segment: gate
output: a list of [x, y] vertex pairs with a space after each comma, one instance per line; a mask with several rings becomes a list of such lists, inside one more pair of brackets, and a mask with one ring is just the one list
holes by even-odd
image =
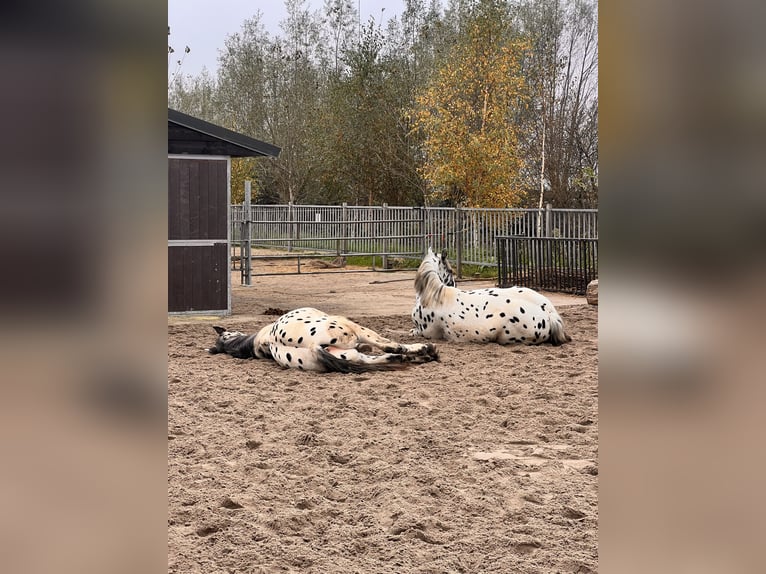
[[507, 236], [497, 236], [498, 267], [498, 283], [500, 287], [522, 286], [535, 289], [584, 295], [589, 282], [598, 277], [598, 240], [586, 238], [514, 237]]

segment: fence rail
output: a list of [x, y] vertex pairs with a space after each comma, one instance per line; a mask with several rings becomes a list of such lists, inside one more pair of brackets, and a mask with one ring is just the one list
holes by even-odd
[[516, 285], [537, 289], [570, 293], [584, 295], [589, 282], [598, 277], [598, 240], [594, 238], [582, 238], [518, 237], [498, 236], [496, 240], [498, 257], [498, 283], [501, 288]]
[[345, 256], [382, 254], [383, 266], [387, 267], [387, 256], [420, 259], [429, 245], [436, 250], [446, 249], [450, 258], [456, 261], [459, 274], [463, 264], [493, 266], [499, 264], [496, 239], [503, 236], [546, 237], [573, 239], [594, 239], [598, 237], [598, 210], [554, 209], [549, 205], [542, 209], [500, 209], [379, 206], [331, 206], [286, 204], [282, 205], [254, 205], [248, 210], [242, 205], [231, 205], [232, 247], [235, 251], [244, 244], [243, 230], [249, 228], [250, 244], [254, 247], [282, 249], [292, 252]]

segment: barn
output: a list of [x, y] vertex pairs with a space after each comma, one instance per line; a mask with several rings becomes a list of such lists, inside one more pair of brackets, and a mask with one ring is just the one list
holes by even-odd
[[168, 113], [168, 312], [174, 314], [231, 314], [231, 290], [229, 265], [231, 176], [231, 157], [278, 157], [280, 148], [169, 108]]

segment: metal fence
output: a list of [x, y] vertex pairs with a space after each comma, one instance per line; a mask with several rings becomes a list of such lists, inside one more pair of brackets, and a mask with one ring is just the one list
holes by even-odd
[[[598, 237], [598, 210], [554, 209], [549, 205], [542, 209], [502, 209], [380, 206], [332, 206], [287, 204], [283, 205], [254, 205], [248, 210], [242, 205], [231, 205], [232, 247], [235, 253], [241, 253], [247, 239], [252, 247], [280, 249], [302, 257], [323, 256], [380, 256], [385, 269], [388, 257], [420, 259], [429, 245], [436, 250], [447, 249], [449, 257], [456, 262], [459, 274], [463, 265], [492, 266], [498, 265], [497, 236], [580, 238], [594, 239]], [[253, 259], [262, 257], [254, 254]]]
[[517, 285], [538, 289], [584, 295], [589, 282], [598, 277], [598, 240], [594, 238], [582, 238], [518, 237], [498, 236], [496, 240], [498, 257], [498, 284], [501, 288]]

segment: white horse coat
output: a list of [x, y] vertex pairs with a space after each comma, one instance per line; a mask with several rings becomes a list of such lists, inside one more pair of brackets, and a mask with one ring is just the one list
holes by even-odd
[[[438, 353], [432, 344], [401, 344], [390, 340], [369, 329], [341, 316], [331, 316], [316, 309], [307, 307], [294, 310], [283, 315], [274, 322], [265, 326], [255, 335], [249, 335], [217, 326], [213, 326], [218, 335], [215, 346], [207, 350], [212, 354], [223, 353], [239, 358], [271, 358], [283, 367], [311, 371], [360, 372], [400, 368], [408, 364], [426, 363], [438, 359]], [[384, 354], [372, 355], [373, 347], [381, 350]]]
[[531, 289], [522, 287], [480, 289], [464, 291], [450, 285], [451, 269], [444, 253], [439, 258], [430, 248], [418, 270], [415, 281], [416, 301], [412, 313], [414, 327], [411, 331], [411, 335], [419, 335], [429, 339], [441, 339], [457, 342], [485, 342], [535, 344], [548, 342], [556, 346], [572, 340], [565, 331], [563, 321], [549, 299]]

